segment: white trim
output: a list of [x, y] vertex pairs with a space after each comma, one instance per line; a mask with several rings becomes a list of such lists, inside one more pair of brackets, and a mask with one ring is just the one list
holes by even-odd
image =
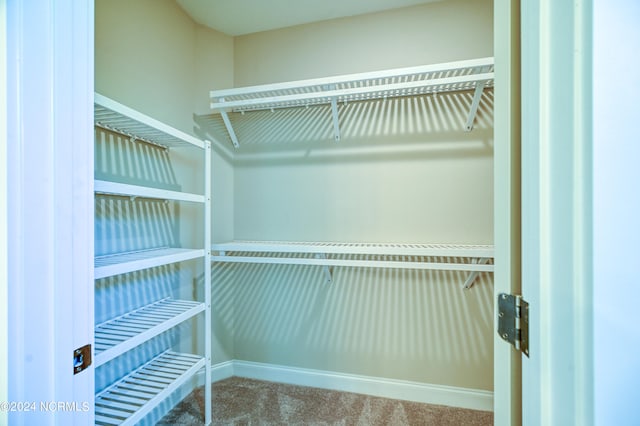
[[356, 393], [388, 398], [471, 409], [489, 411], [493, 411], [493, 392], [489, 391], [422, 383], [410, 381], [335, 372], [237, 360], [233, 360], [212, 366], [213, 383], [233, 376], [340, 391]]
[[[231, 360], [212, 365], [211, 370], [212, 383], [224, 380], [230, 378], [234, 376], [234, 360]], [[204, 375], [204, 370], [201, 370], [200, 375]]]
[[523, 97], [522, 214], [523, 261], [522, 294], [529, 303], [529, 330], [530, 356], [522, 361], [523, 425], [553, 424], [593, 425], [593, 415], [592, 264], [592, 138], [591, 59], [592, 41], [590, 1], [561, 2], [545, 0], [527, 4], [522, 13], [523, 35]]
[[[519, 73], [520, 47], [518, 43], [520, 30], [519, 26], [520, 2], [507, 0], [494, 0], [494, 52], [496, 59], [495, 73], [494, 128], [494, 235], [495, 252], [494, 291], [494, 304], [500, 293], [518, 293], [520, 288], [520, 210], [519, 166], [520, 144], [520, 91]], [[520, 355], [494, 333], [493, 369], [494, 379], [494, 424], [499, 425], [519, 424], [521, 420], [521, 410]], [[497, 330], [497, 311], [494, 315], [494, 330]]]
[[[3, 171], [0, 175], [0, 254], [0, 300], [0, 371], [4, 374], [0, 374], [0, 401], [8, 401], [8, 385], [7, 381], [8, 361], [8, 286], [7, 255], [8, 251], [7, 226], [7, 132], [3, 130], [0, 134], [0, 167]], [[7, 129], [7, 108], [6, 65], [6, 42], [1, 42], [0, 47], [0, 92], [0, 130]], [[0, 30], [2, 34], [1, 39], [6, 41], [6, 0], [0, 0]], [[0, 413], [0, 424], [8, 424], [7, 412], [3, 410]]]

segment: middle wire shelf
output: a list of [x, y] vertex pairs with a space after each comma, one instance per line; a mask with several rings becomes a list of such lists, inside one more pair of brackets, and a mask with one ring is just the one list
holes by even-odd
[[206, 309], [204, 303], [166, 298], [95, 326], [95, 366], [97, 367], [111, 360], [146, 341], [170, 329], [176, 325], [195, 316]]
[[94, 279], [99, 279], [141, 270], [204, 257], [205, 253], [205, 249], [191, 249], [162, 247], [160, 248], [108, 255], [98, 256], [95, 259]]
[[466, 271], [470, 273], [464, 284], [465, 289], [470, 288], [480, 272], [493, 272], [494, 247], [490, 245], [428, 244], [391, 244], [306, 242], [257, 241], [234, 241], [213, 244], [211, 260], [215, 262], [302, 265], [313, 265], [325, 267], [328, 282], [332, 282], [332, 272], [329, 268], [338, 266], [353, 267], [428, 270]]

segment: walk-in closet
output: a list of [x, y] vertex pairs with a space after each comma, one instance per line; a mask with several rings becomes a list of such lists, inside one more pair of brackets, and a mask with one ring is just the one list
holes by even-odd
[[[493, 1], [409, 1], [336, 17], [318, 12], [307, 21], [286, 24], [264, 17], [270, 28], [235, 24], [231, 14], [223, 30], [204, 9], [204, 2], [184, 0], [142, 1], [95, 0], [95, 143], [94, 147], [95, 237], [95, 424], [154, 424], [198, 387], [234, 377], [326, 389], [489, 412], [493, 410], [494, 115]], [[212, 422], [212, 388], [206, 385], [198, 413], [204, 423]]]

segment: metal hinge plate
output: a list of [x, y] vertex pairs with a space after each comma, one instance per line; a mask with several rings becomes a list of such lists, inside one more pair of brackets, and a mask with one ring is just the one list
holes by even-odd
[[498, 333], [502, 339], [510, 343], [518, 350], [519, 350], [529, 357], [529, 329], [528, 325], [529, 319], [529, 305], [521, 296], [502, 293], [498, 297]]

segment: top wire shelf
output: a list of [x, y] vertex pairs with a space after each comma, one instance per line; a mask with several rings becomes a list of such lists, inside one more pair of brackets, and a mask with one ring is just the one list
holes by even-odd
[[485, 88], [492, 86], [494, 77], [494, 59], [490, 57], [480, 59], [404, 68], [323, 78], [211, 91], [211, 108], [214, 110], [240, 112], [254, 110], [306, 106], [331, 103], [334, 99], [338, 102], [347, 102], [406, 96], [412, 96], [474, 89], [481, 82]]
[[94, 116], [95, 126], [119, 133], [132, 139], [142, 141], [161, 148], [192, 147], [205, 148], [205, 143], [196, 138], [137, 111], [95, 92], [94, 97]]

